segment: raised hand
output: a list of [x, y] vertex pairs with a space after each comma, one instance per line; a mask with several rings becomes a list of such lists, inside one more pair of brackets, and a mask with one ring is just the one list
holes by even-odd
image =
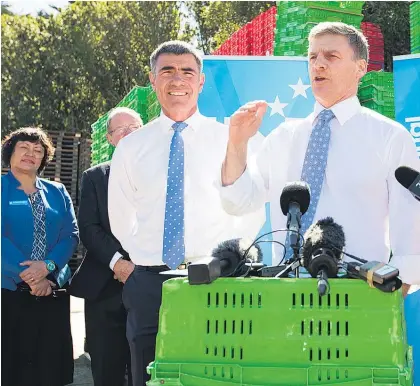
[[246, 144], [250, 138], [256, 134], [261, 124], [267, 108], [267, 102], [263, 101], [252, 101], [239, 108], [230, 118], [229, 131], [229, 142], [233, 145], [239, 145]]

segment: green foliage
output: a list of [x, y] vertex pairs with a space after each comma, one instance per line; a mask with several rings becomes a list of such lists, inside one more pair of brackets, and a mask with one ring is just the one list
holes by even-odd
[[409, 8], [410, 2], [406, 1], [370, 1], [365, 3], [363, 11], [364, 18], [363, 21], [378, 24], [381, 28], [384, 37], [385, 55], [385, 71], [392, 71], [393, 65], [393, 56], [400, 55], [410, 54], [410, 37]]
[[134, 85], [146, 85], [148, 81], [148, 61], [151, 53], [161, 42], [177, 38], [180, 24], [177, 2], [86, 2], [76, 1], [56, 16], [42, 17], [2, 15], [2, 134], [21, 126], [32, 125], [42, 126], [49, 130], [59, 130], [89, 132], [90, 124], [106, 111], [113, 107], [127, 94]]

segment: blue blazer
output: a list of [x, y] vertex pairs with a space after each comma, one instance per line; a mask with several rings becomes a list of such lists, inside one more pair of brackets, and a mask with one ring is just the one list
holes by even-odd
[[[31, 260], [34, 228], [32, 210], [27, 197], [23, 190], [18, 189], [20, 184], [10, 171], [9, 173], [1, 177], [1, 231], [2, 235], [1, 248], [1, 287], [10, 290], [16, 290], [16, 284], [22, 281], [19, 275], [23, 270], [27, 268], [19, 265], [22, 261]], [[36, 186], [40, 191], [46, 210], [46, 225], [47, 251], [45, 259], [54, 261], [59, 271], [58, 280], [61, 285], [65, 283], [70, 276], [70, 270], [67, 264], [74, 252], [79, 242], [79, 234], [74, 210], [71, 199], [63, 184], [46, 180], [37, 177]]]

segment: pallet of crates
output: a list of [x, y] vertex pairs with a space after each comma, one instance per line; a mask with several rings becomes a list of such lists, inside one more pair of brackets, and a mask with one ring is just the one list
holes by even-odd
[[281, 56], [303, 56], [307, 55], [308, 43], [307, 39], [310, 31], [316, 24], [326, 21], [340, 21], [354, 26], [359, 29], [363, 17], [362, 13], [363, 2], [353, 1], [344, 2], [300, 1], [278, 1], [277, 6], [276, 25], [274, 41], [274, 55]]
[[330, 279], [330, 293], [323, 297], [318, 296], [316, 279], [234, 278], [220, 278], [208, 285], [191, 286], [185, 278], [169, 279], [164, 283], [158, 330], [155, 359], [147, 368], [151, 378], [147, 386], [212, 386], [233, 385], [237, 386], [346, 385], [364, 386], [381, 385], [413, 385], [413, 367], [412, 350], [407, 341], [404, 314], [404, 300], [401, 292], [386, 293], [370, 288], [364, 281], [353, 279]]
[[384, 69], [384, 40], [383, 35], [379, 26], [375, 24], [368, 22], [361, 22], [361, 29], [363, 33], [367, 39], [369, 46], [369, 54], [368, 71], [379, 71]]
[[410, 33], [411, 53], [413, 54], [420, 53], [420, 1], [413, 1], [410, 6]]
[[266, 55], [273, 55], [274, 32], [276, 24], [276, 19], [277, 7], [273, 6], [263, 13], [263, 49]]
[[369, 108], [382, 114], [392, 119], [395, 119], [394, 92], [393, 73], [378, 71], [370, 71], [362, 79], [359, 87], [358, 94], [359, 99], [362, 106]]

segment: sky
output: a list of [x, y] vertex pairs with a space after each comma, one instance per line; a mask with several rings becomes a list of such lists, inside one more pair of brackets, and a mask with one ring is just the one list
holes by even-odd
[[62, 7], [68, 4], [68, 0], [7, 0], [6, 3], [8, 3], [12, 12], [19, 14], [31, 14], [35, 16], [39, 10], [43, 10], [48, 13], [55, 12], [49, 5], [53, 5], [58, 7]]

